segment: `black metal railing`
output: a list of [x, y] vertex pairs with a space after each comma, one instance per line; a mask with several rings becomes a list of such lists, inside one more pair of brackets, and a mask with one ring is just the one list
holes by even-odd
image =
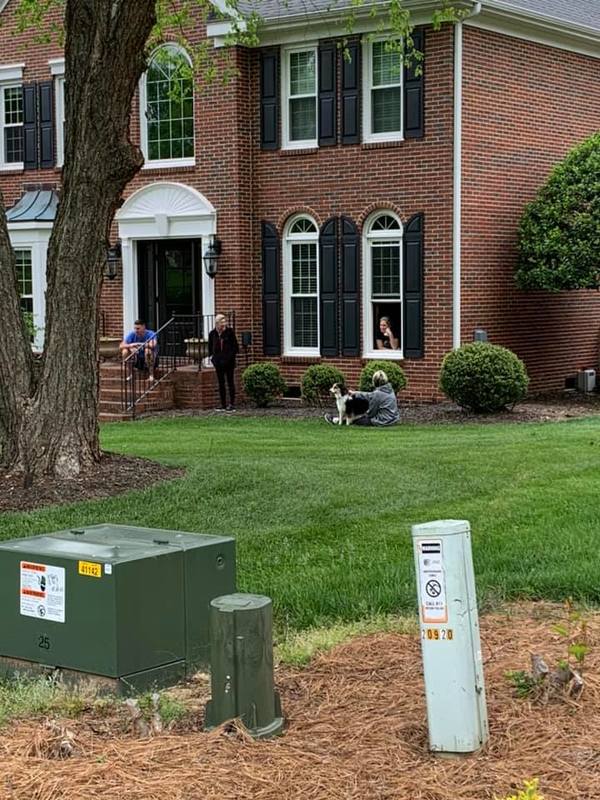
[[[216, 315], [198, 315], [175, 315], [156, 332], [152, 340], [142, 344], [126, 358], [122, 361], [121, 382], [121, 404], [124, 411], [131, 412], [134, 419], [137, 406], [161, 383], [178, 368], [189, 367], [200, 369], [209, 363], [208, 340], [209, 333], [215, 326]], [[235, 312], [231, 311], [225, 314], [229, 326], [235, 328]]]

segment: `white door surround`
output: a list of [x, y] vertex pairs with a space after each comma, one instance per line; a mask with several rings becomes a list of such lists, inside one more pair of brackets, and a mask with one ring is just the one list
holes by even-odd
[[[158, 182], [143, 187], [130, 196], [115, 215], [122, 247], [123, 293], [123, 319], [125, 332], [132, 329], [134, 321], [139, 314], [137, 255], [135, 244], [136, 240], [179, 239], [202, 239], [202, 257], [216, 234], [216, 209], [200, 192], [184, 184], [171, 182]], [[205, 316], [214, 314], [214, 281], [202, 270], [202, 312]]]

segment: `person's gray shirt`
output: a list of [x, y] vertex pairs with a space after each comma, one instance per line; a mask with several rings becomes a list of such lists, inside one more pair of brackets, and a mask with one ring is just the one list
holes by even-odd
[[390, 383], [388, 383], [370, 392], [354, 392], [355, 396], [368, 400], [369, 404], [367, 415], [374, 426], [382, 426], [391, 425], [397, 423], [399, 419], [399, 413], [397, 401], [395, 393]]

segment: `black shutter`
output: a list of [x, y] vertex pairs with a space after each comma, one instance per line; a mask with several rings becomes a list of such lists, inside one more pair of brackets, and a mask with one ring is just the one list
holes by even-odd
[[322, 226], [319, 240], [320, 252], [319, 264], [320, 268], [320, 282], [319, 286], [320, 300], [320, 351], [323, 356], [333, 357], [339, 355], [338, 333], [338, 218], [332, 218]]
[[37, 124], [37, 83], [23, 85], [23, 154], [24, 168], [27, 170], [33, 170], [38, 168]]
[[267, 150], [274, 150], [279, 148], [279, 51], [263, 51], [261, 55], [260, 84], [261, 100], [261, 148]]
[[423, 338], [423, 301], [424, 221], [423, 214], [416, 214], [406, 225], [404, 236], [404, 296], [403, 301], [404, 335], [403, 349], [405, 358], [422, 358], [424, 353]]
[[270, 223], [262, 222], [262, 262], [263, 284], [263, 351], [265, 355], [278, 356], [281, 351], [280, 332], [280, 255], [279, 238], [275, 226]]
[[[424, 57], [422, 61], [412, 60], [410, 66], [406, 66], [404, 72], [404, 134], [406, 138], [422, 138], [424, 134]], [[414, 49], [425, 55], [425, 37], [423, 29], [415, 29], [412, 34]], [[415, 74], [418, 67], [420, 71], [419, 75]]]
[[337, 48], [334, 42], [326, 42], [319, 45], [319, 111], [318, 116], [319, 138], [319, 146], [330, 146], [337, 144]]
[[49, 168], [55, 166], [54, 129], [54, 102], [53, 81], [38, 84], [39, 102], [39, 131], [40, 153], [40, 166], [43, 168]]
[[342, 310], [342, 355], [347, 356], [359, 355], [360, 351], [359, 272], [359, 264], [360, 240], [357, 228], [353, 221], [343, 217], [342, 222], [341, 296]]
[[360, 61], [361, 53], [359, 41], [352, 41], [347, 44], [347, 54], [342, 55], [342, 144], [355, 144], [360, 142], [361, 138], [360, 132], [361, 128], [360, 121], [360, 94], [361, 78]]

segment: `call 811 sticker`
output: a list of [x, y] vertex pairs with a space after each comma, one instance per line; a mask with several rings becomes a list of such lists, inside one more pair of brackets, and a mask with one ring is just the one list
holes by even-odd
[[65, 568], [23, 561], [20, 564], [20, 611], [21, 615], [63, 623], [65, 622]]

